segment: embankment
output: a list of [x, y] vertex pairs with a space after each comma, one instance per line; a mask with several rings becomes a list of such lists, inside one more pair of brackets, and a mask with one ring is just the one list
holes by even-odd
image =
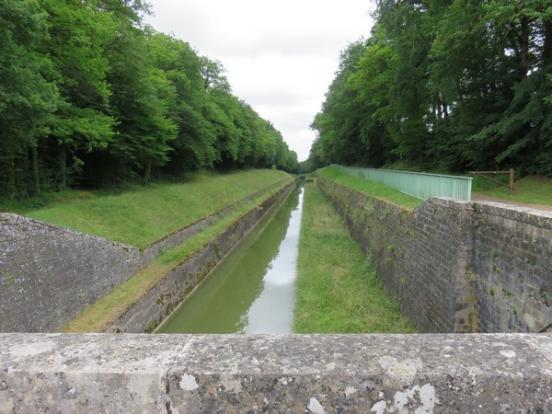
[[552, 322], [552, 213], [491, 203], [474, 203], [440, 199], [429, 199], [413, 211], [376, 198], [323, 177], [318, 177], [319, 186], [345, 220], [353, 236], [371, 259], [383, 284], [389, 293], [400, 301], [402, 310], [422, 332], [538, 332]]
[[163, 252], [197, 234], [261, 194], [285, 183], [281, 181], [261, 191], [257, 191], [241, 200], [176, 231], [143, 249], [94, 236], [58, 227], [13, 214], [0, 214], [0, 332], [42, 332], [58, 330], [90, 305], [154, 260]]

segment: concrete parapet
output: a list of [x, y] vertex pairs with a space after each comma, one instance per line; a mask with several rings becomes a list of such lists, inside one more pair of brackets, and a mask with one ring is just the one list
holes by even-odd
[[43, 412], [100, 412], [104, 413], [139, 412], [183, 413], [196, 412], [260, 412], [323, 413], [346, 412], [378, 413], [487, 412], [552, 412], [552, 336], [544, 334], [463, 334], [387, 335], [301, 335], [265, 336], [221, 335], [0, 334], [0, 412], [30, 413]]

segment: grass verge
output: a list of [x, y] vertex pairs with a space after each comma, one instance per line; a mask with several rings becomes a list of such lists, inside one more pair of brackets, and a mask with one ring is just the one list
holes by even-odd
[[95, 332], [100, 332], [104, 330], [114, 321], [135, 303], [137, 302], [166, 275], [173, 269], [185, 261], [208, 244], [213, 239], [223, 232], [244, 215], [259, 205], [280, 190], [292, 180], [290, 179], [283, 184], [267, 192], [244, 204], [227, 216], [217, 221], [211, 226], [187, 240], [177, 247], [166, 252], [153, 262], [126, 281], [115, 287], [112, 291], [84, 310], [78, 317], [71, 321], [63, 328], [64, 332], [74, 333]]
[[[508, 178], [507, 174], [493, 175], [488, 176], [495, 182], [480, 176], [474, 176], [466, 172], [461, 174], [465, 176], [473, 176], [473, 180], [472, 189], [475, 197], [480, 196], [500, 199], [514, 203], [531, 204], [547, 206], [552, 206], [552, 178], [540, 176], [527, 176], [515, 181], [515, 192], [511, 193], [508, 187]], [[440, 168], [428, 169], [421, 168], [413, 164], [402, 162], [398, 162], [385, 166], [385, 168], [417, 172], [427, 172], [439, 174], [448, 174], [453, 175], [458, 174]]]
[[358, 191], [363, 192], [373, 197], [394, 203], [412, 210], [423, 202], [423, 201], [411, 196], [404, 194], [399, 191], [380, 183], [373, 181], [348, 175], [332, 167], [327, 167], [317, 171], [316, 174], [328, 179], [333, 180]]
[[401, 315], [398, 304], [390, 299], [380, 284], [374, 271], [371, 267], [358, 244], [351, 238], [342, 221], [316, 185], [308, 182], [305, 187], [304, 206], [299, 246], [298, 269], [298, 278], [296, 284], [296, 300], [294, 316], [294, 331], [298, 333], [373, 333], [380, 332], [395, 333], [414, 332], [414, 328], [408, 320]]
[[246, 197], [247, 195], [263, 189], [290, 176], [283, 171], [263, 169], [265, 170], [250, 170], [221, 174], [202, 172], [190, 174], [186, 182], [178, 183], [155, 183], [146, 187], [135, 187], [131, 190], [117, 193], [110, 193], [95, 191], [81, 191], [73, 190], [55, 194], [50, 194], [45, 206], [39, 206], [22, 203], [0, 206], [0, 210], [13, 211], [41, 221], [95, 235], [139, 247], [144, 247], [165, 236]]
[[493, 183], [478, 177], [474, 181], [474, 191], [475, 195], [479, 195], [506, 200], [514, 203], [535, 204], [552, 206], [552, 179], [544, 177], [529, 176], [521, 179], [515, 182], [515, 190], [512, 194], [507, 187], [507, 179], [500, 177], [505, 183], [504, 186], [498, 186]]

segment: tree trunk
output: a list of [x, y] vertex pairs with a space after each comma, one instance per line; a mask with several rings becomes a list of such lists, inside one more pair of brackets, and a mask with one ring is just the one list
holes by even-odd
[[16, 172], [15, 159], [11, 154], [8, 158], [8, 171], [7, 190], [7, 194], [8, 198], [12, 199], [16, 197]]
[[39, 159], [38, 156], [38, 146], [35, 142], [31, 149], [32, 163], [33, 188], [33, 190], [35, 194], [39, 194], [41, 190], [40, 185]]
[[447, 122], [449, 119], [448, 105], [447, 102], [443, 101], [442, 100], [443, 112], [444, 118]]
[[530, 49], [529, 41], [530, 29], [529, 25], [529, 21], [527, 17], [522, 17], [521, 22], [520, 45], [520, 71], [521, 81], [527, 77], [529, 69], [529, 47]]
[[151, 177], [151, 171], [152, 167], [150, 162], [148, 162], [145, 168], [144, 175], [144, 181], [146, 184], [150, 183]]
[[552, 20], [548, 20], [544, 22], [544, 35], [543, 58], [543, 66], [546, 67], [549, 65], [552, 65]]
[[62, 145], [60, 149], [59, 165], [59, 169], [58, 174], [59, 172], [58, 188], [60, 191], [66, 189], [67, 183], [67, 149], [65, 145]]

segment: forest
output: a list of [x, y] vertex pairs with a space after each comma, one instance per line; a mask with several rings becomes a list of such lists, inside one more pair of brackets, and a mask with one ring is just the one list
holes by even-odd
[[308, 162], [310, 170], [330, 162], [375, 167], [399, 165], [408, 168], [460, 172], [472, 170], [489, 170], [515, 168], [521, 173], [552, 176], [552, 3], [548, 0], [378, 0], [374, 15], [375, 22], [370, 37], [350, 44], [342, 53], [338, 70], [328, 91], [321, 111], [313, 121], [312, 127], [317, 133]]
[[263, 119], [246, 103], [233, 95], [221, 63], [200, 55], [185, 42], [158, 32], [143, 23], [143, 17], [150, 12], [148, 4], [142, 0], [0, 0], [0, 197], [22, 198], [48, 191], [58, 191], [69, 187], [100, 188], [127, 182], [149, 182], [156, 178], [179, 177], [187, 171], [208, 168], [222, 169], [264, 167], [294, 171], [298, 168], [297, 157], [271, 123]]

